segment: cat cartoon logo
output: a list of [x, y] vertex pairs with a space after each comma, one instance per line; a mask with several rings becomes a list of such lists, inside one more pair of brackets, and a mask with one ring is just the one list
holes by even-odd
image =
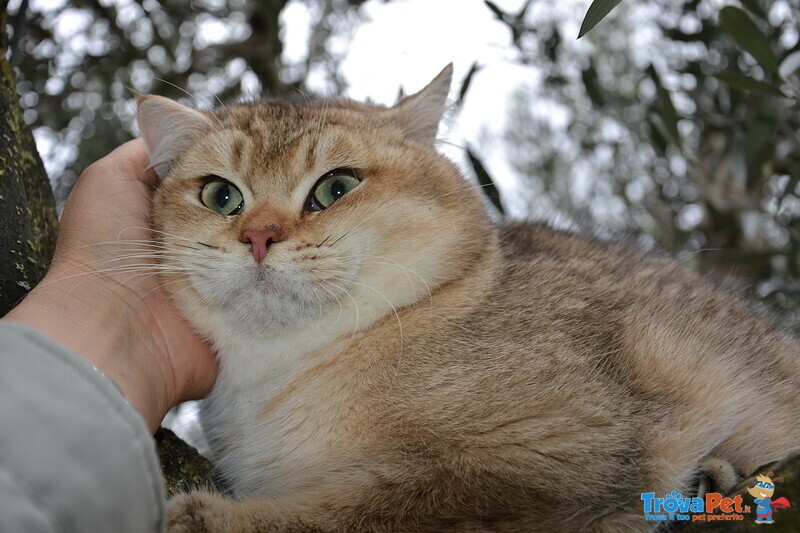
[[756, 505], [756, 524], [774, 524], [772, 516], [774, 510], [785, 509], [791, 507], [790, 503], [784, 496], [773, 501], [771, 499], [774, 493], [775, 483], [783, 480], [780, 478], [772, 479], [772, 472], [769, 472], [765, 475], [756, 475], [756, 485], [747, 489], [750, 495], [754, 497], [754, 502]]

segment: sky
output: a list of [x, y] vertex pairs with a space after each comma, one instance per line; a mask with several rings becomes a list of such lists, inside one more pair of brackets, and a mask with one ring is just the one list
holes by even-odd
[[[511, 36], [507, 26], [494, 18], [482, 0], [393, 0], [388, 3], [372, 0], [360, 7], [363, 21], [352, 35], [340, 38], [332, 44], [345, 50], [339, 71], [349, 86], [345, 96], [358, 100], [370, 99], [381, 104], [390, 105], [395, 103], [400, 87], [406, 95], [418, 91], [430, 81], [450, 62], [454, 67], [454, 80], [450, 98], [453, 103], [472, 64], [476, 62], [484, 67], [473, 77], [465, 102], [457, 114], [451, 114], [440, 129], [440, 151], [464, 167], [466, 162], [463, 148], [467, 142], [484, 158], [495, 179], [510, 190], [514, 184], [513, 173], [501, 155], [494, 157], [480, 149], [481, 140], [498, 137], [504, 128], [507, 106], [511, 92], [531, 78], [531, 69], [513, 63], [516, 54], [511, 45]], [[285, 62], [290, 63], [305, 58], [309, 21], [313, 15], [303, 1], [293, 1], [285, 9], [282, 18], [284, 28]], [[331, 90], [322, 77], [312, 73], [307, 82], [311, 89], [324, 93]], [[517, 12], [523, 4], [522, 0], [502, 0], [495, 3], [504, 11]]]
[[[535, 67], [519, 65], [508, 26], [495, 18], [482, 0], [369, 0], [359, 7], [360, 21], [351, 34], [340, 31], [327, 43], [342, 57], [339, 72], [348, 87], [345, 96], [389, 105], [395, 102], [400, 88], [408, 95], [420, 90], [450, 62], [454, 64], [454, 81], [450, 99], [454, 101], [466, 75], [474, 62], [482, 66], [473, 79], [463, 105], [445, 121], [440, 132], [440, 151], [458, 163], [469, 175], [464, 147], [468, 144], [478, 154], [505, 195], [504, 199], [510, 214], [524, 216], [525, 205], [515, 205], [513, 190], [517, 181], [499, 140], [505, 128], [511, 93], [520, 87], [533, 84], [536, 77]], [[305, 62], [312, 23], [319, 15], [319, 2], [291, 0], [281, 13], [281, 37], [284, 44], [284, 64], [289, 65]], [[559, 0], [533, 3], [528, 14], [535, 16], [537, 10], [557, 11], [566, 35], [577, 34], [582, 18], [592, 0]], [[35, 136], [46, 167], [51, 175], [63, 170], [66, 161], [74, 158], [74, 147], [59, 145], [50, 134], [38, 130]], [[56, 35], [72, 35], [91, 24], [91, 17], [74, 9], [58, 19], [53, 29]], [[212, 43], [228, 40], [231, 29], [218, 21], [210, 20], [198, 29], [197, 42]], [[322, 72], [311, 70], [306, 83], [310, 89], [321, 94], [331, 94], [332, 88]], [[69, 0], [30, 0], [30, 8], [35, 12], [47, 12], [69, 4]], [[505, 12], [517, 13], [525, 0], [496, 0], [495, 4]], [[90, 46], [89, 40], [79, 38], [72, 46]], [[124, 5], [132, 0], [102, 0]], [[10, 0], [9, 8], [14, 8], [21, 0]], [[544, 109], [545, 113], [556, 115], [558, 110]], [[247, 84], [243, 82], [243, 93], [248, 94]]]
[[[513, 192], [517, 180], [499, 143], [490, 142], [499, 138], [505, 128], [511, 92], [531, 84], [536, 78], [535, 68], [514, 62], [519, 53], [513, 48], [509, 28], [493, 16], [482, 0], [393, 0], [389, 2], [370, 0], [361, 7], [362, 22], [352, 35], [344, 36], [331, 44], [344, 52], [339, 71], [348, 85], [346, 96], [359, 100], [370, 99], [378, 103], [389, 105], [395, 102], [400, 88], [408, 95], [423, 87], [451, 61], [454, 66], [454, 79], [450, 99], [454, 101], [469, 69], [476, 62], [483, 67], [473, 78], [463, 106], [442, 124], [439, 150], [466, 169], [467, 165], [464, 148], [468, 143], [480, 157], [501, 189], [509, 214], [524, 217], [525, 205], [515, 205]], [[305, 58], [309, 24], [314, 14], [304, 2], [294, 0], [286, 7], [282, 15], [285, 63], [289, 64]], [[590, 0], [562, 0], [558, 2], [533, 3], [529, 15], [541, 8], [559, 10], [563, 29], [576, 36]], [[312, 72], [307, 82], [311, 89], [324, 93], [330, 90], [323, 77]], [[499, 0], [494, 3], [504, 12], [517, 13], [525, 0]], [[556, 109], [547, 112], [557, 115]]]

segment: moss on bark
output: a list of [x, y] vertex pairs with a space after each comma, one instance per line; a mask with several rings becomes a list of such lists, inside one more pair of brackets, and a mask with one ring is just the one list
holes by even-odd
[[[58, 225], [52, 189], [40, 158], [31, 132], [25, 123], [19, 103], [14, 72], [6, 58], [9, 44], [6, 32], [6, 14], [4, 8], [0, 13], [0, 316], [5, 314], [25, 296], [44, 276], [54, 252]], [[156, 437], [166, 487], [169, 494], [196, 487], [214, 486], [211, 464], [196, 451], [168, 430], [160, 429]]]
[[15, 88], [16, 84], [12, 67], [6, 59], [8, 43], [4, 10], [0, 15], [0, 317], [10, 310], [44, 275], [54, 252], [57, 229], [57, 220], [52, 190], [42, 163], [38, 155], [30, 129], [25, 124]]
[[160, 427], [155, 436], [167, 494], [169, 498], [177, 493], [199, 488], [210, 489], [221, 489], [213, 474], [213, 467], [210, 462], [198, 453], [196, 449], [188, 445], [169, 430]]

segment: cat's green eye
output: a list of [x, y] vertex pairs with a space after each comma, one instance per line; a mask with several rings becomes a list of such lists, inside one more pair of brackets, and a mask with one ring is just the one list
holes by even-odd
[[227, 216], [232, 216], [238, 214], [242, 209], [244, 205], [243, 197], [240, 191], [232, 184], [224, 179], [215, 177], [206, 182], [202, 188], [200, 194], [200, 200], [203, 205], [214, 211]]
[[340, 169], [328, 173], [322, 177], [312, 189], [307, 205], [307, 211], [319, 211], [327, 208], [359, 185], [360, 180], [353, 171]]

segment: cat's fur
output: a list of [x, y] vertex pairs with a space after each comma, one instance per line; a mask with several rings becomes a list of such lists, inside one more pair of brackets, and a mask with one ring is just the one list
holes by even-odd
[[[424, 90], [389, 109], [337, 99], [298, 105], [269, 100], [201, 113], [159, 97], [144, 97], [139, 104], [139, 124], [163, 181], [154, 200], [154, 223], [160, 243], [172, 250], [163, 263], [175, 269], [164, 278], [182, 312], [219, 352], [221, 372], [202, 414], [216, 465], [238, 501], [202, 492], [180, 496], [172, 502], [168, 526], [172, 532], [341, 531], [645, 531], [640, 493], [687, 491], [706, 461], [722, 486], [796, 450], [800, 444], [800, 343], [753, 314], [743, 302], [673, 261], [536, 224], [507, 223], [497, 227], [488, 218], [479, 190], [464, 180], [455, 166], [432, 147], [452, 76], [449, 67]], [[356, 169], [364, 182], [324, 212], [304, 212], [308, 192], [320, 176], [335, 168]], [[218, 175], [237, 185], [244, 195], [244, 212], [231, 218], [212, 212], [199, 203], [200, 177]], [[276, 227], [285, 239], [272, 245], [261, 265], [239, 237], [245, 229]]]

